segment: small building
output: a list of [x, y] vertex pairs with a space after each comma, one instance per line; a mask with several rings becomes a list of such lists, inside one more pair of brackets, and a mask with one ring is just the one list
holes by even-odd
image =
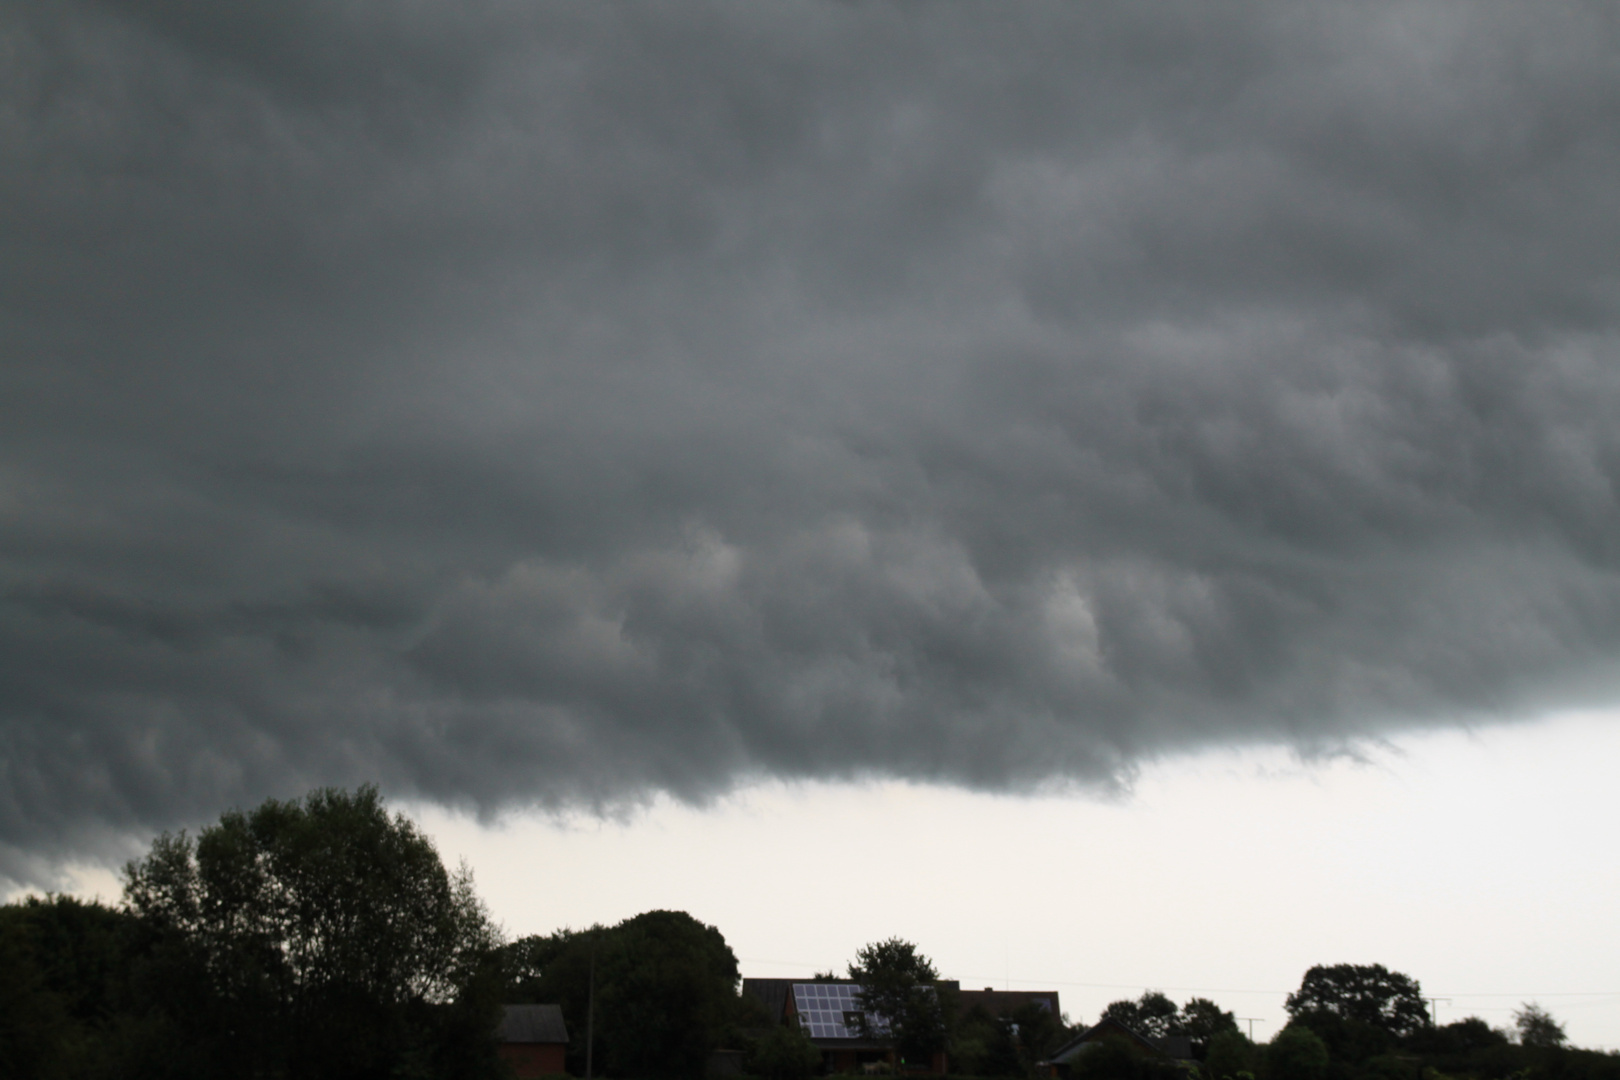
[[503, 1015], [497, 1030], [497, 1051], [501, 1059], [507, 1063], [518, 1080], [532, 1080], [544, 1076], [565, 1074], [568, 1036], [560, 1005], [552, 1004], [503, 1005]]

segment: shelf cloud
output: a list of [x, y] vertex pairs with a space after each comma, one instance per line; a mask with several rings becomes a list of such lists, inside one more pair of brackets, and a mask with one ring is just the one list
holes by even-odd
[[21, 881], [50, 861], [312, 785], [378, 781], [390, 792], [480, 809], [621, 805], [660, 791], [699, 801], [750, 779], [891, 776], [996, 790], [1122, 784], [1146, 758], [1241, 743], [1333, 748], [1417, 727], [1488, 722], [1620, 699], [1620, 78], [1616, 19], [1600, 6], [1380, 3], [1348, 10], [1266, 4], [983, 7], [331, 3], [121, 2], [0, 8], [0, 874]]

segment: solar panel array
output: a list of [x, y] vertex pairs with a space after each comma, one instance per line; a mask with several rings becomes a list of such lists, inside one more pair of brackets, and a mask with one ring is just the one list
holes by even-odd
[[[813, 1038], [860, 1038], [857, 1016], [862, 1012], [859, 1003], [860, 986], [852, 984], [824, 983], [795, 983], [792, 987], [795, 1004], [801, 1023]], [[884, 1026], [874, 1018], [874, 1025], [880, 1032]]]

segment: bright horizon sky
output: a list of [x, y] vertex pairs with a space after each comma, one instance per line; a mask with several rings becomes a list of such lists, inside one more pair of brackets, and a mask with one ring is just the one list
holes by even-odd
[[1284, 1023], [1283, 1000], [1313, 963], [1380, 963], [1418, 978], [1445, 1022], [1476, 1014], [1501, 1027], [1523, 1000], [1540, 1000], [1579, 1045], [1620, 1049], [1620, 945], [1612, 931], [1613, 898], [1620, 893], [1620, 870], [1606, 854], [1616, 818], [1608, 775], [1620, 751], [1620, 734], [1606, 717], [1586, 713], [1537, 724], [1405, 737], [1364, 750], [1365, 759], [1304, 763], [1277, 749], [1214, 753], [1150, 764], [1126, 798], [1103, 802], [1080, 794], [1014, 797], [897, 783], [758, 785], [704, 812], [663, 802], [630, 824], [515, 818], [496, 830], [435, 810], [419, 815], [449, 859], [467, 857], [496, 917], [515, 935], [617, 920], [651, 908], [678, 908], [721, 928], [749, 976], [783, 976], [844, 967], [861, 944], [893, 935], [915, 941], [945, 976], [971, 986], [1058, 989], [1071, 1020], [1094, 1020], [1106, 1002], [1158, 987], [1181, 1002], [1198, 993], [1255, 1022], [1255, 1036], [1268, 1039]]
[[[1445, 1023], [1473, 1014], [1504, 1027], [1522, 1001], [1537, 1000], [1562, 1023], [1577, 1046], [1620, 1049], [1620, 948], [1611, 926], [1620, 873], [1609, 853], [1615, 815], [1608, 775], [1620, 751], [1620, 732], [1608, 716], [1587, 712], [1529, 724], [1405, 736], [1350, 757], [1304, 762], [1277, 748], [1211, 753], [1162, 761], [1144, 768], [1130, 794], [1108, 801], [1084, 793], [996, 796], [904, 783], [754, 785], [701, 810], [662, 799], [624, 820], [517, 813], [490, 825], [430, 806], [399, 804], [434, 837], [448, 865], [465, 858], [492, 913], [511, 937], [614, 921], [654, 908], [680, 909], [721, 928], [747, 976], [788, 976], [844, 967], [860, 945], [895, 934], [915, 942], [945, 976], [969, 986], [1057, 989], [1071, 1021], [1093, 1021], [1107, 1002], [1156, 987], [1181, 1002], [1198, 994], [1253, 1020], [1256, 1038], [1269, 1039], [1284, 1023], [1283, 999], [1313, 963], [1379, 963], [1418, 978]], [[78, 891], [116, 898], [117, 883], [107, 870], [79, 870]]]

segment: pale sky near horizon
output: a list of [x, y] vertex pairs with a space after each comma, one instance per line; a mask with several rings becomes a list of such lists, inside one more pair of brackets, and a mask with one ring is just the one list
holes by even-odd
[[[966, 981], [1055, 981], [1078, 1017], [1113, 995], [1091, 984], [1230, 987], [1273, 1030], [1281, 996], [1313, 962], [1379, 960], [1495, 1020], [1532, 991], [1585, 1042], [1620, 1047], [1611, 997], [1600, 965], [1614, 966], [1611, 780], [1620, 687], [1620, 9], [1604, 4], [1381, 0], [1351, 6], [1263, 0], [996, 4], [288, 0], [275, 4], [129, 0], [0, 0], [0, 890], [94, 881], [160, 830], [204, 825], [229, 807], [374, 782], [473, 862], [501, 920], [524, 931], [678, 904], [720, 925], [753, 972], [842, 963], [866, 940], [902, 933]], [[483, 831], [444, 808], [511, 823]]]
[[[1502, 1028], [1522, 1002], [1536, 1000], [1559, 1019], [1576, 1045], [1620, 1050], [1620, 938], [1612, 928], [1620, 865], [1610, 854], [1617, 818], [1610, 776], [1620, 743], [1612, 717], [1582, 713], [1522, 726], [1411, 736], [1329, 761], [1303, 762], [1283, 751], [1259, 749], [1175, 759], [1146, 766], [1129, 793], [1108, 801], [1078, 793], [999, 797], [903, 783], [755, 785], [701, 810], [663, 800], [622, 820], [516, 814], [490, 825], [429, 806], [407, 807], [452, 865], [465, 858], [492, 913], [511, 937], [619, 920], [655, 907], [683, 910], [722, 929], [746, 976], [785, 976], [843, 969], [861, 944], [894, 935], [916, 942], [943, 974], [966, 985], [1058, 990], [1071, 1021], [1093, 1021], [1106, 1003], [1154, 987], [1178, 1000], [1204, 995], [1254, 1022], [1255, 1037], [1266, 1040], [1285, 1023], [1282, 1000], [1312, 963], [1380, 963], [1418, 978], [1443, 1023], [1475, 1014]], [[106, 872], [83, 871], [77, 890], [113, 899], [118, 886]]]
[[845, 967], [859, 945], [896, 934], [917, 943], [943, 973], [967, 985], [1057, 989], [1072, 1020], [1094, 1020], [1107, 1002], [1157, 987], [1181, 1002], [1197, 993], [1256, 1021], [1255, 1037], [1267, 1039], [1284, 1023], [1283, 999], [1312, 963], [1379, 963], [1414, 976], [1439, 1003], [1441, 1023], [1476, 1014], [1501, 1028], [1527, 999], [1541, 1002], [1581, 1045], [1620, 1050], [1620, 936], [1613, 928], [1620, 864], [1611, 854], [1620, 813], [1611, 784], [1620, 738], [1612, 717], [1586, 714], [1515, 727], [1403, 737], [1351, 759], [1307, 763], [1273, 749], [1209, 754], [1148, 765], [1128, 795], [1106, 803], [1082, 795], [994, 796], [897, 783], [764, 785], [700, 811], [662, 803], [627, 825], [575, 819], [563, 827], [524, 817], [492, 830], [435, 810], [420, 817], [448, 858], [467, 857], [495, 914], [514, 935], [611, 921], [657, 907], [682, 909], [721, 928], [749, 976], [783, 976]]

